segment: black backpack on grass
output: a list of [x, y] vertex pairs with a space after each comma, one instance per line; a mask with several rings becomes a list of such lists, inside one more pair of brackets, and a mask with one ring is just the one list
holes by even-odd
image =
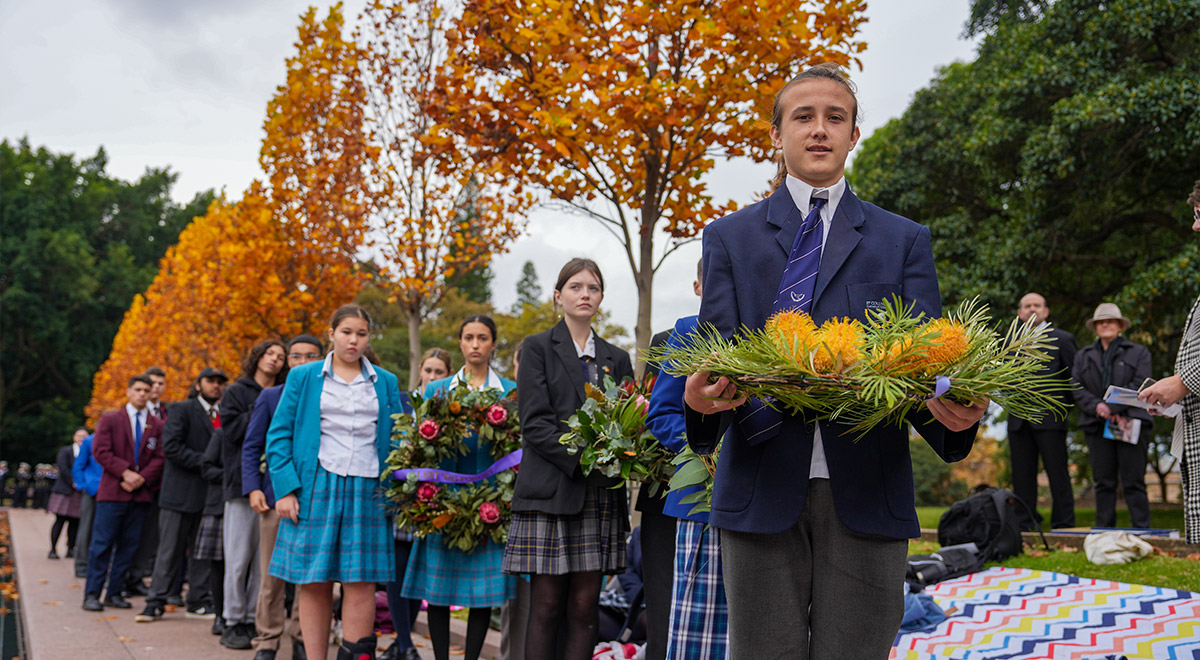
[[[955, 503], [941, 516], [938, 527], [938, 543], [943, 546], [950, 546], [973, 543], [978, 547], [981, 562], [998, 561], [1021, 554], [1023, 550], [1021, 531], [1017, 515], [1018, 506], [1025, 509], [1034, 518], [1028, 506], [1009, 490], [997, 488], [987, 488], [969, 497]], [[1043, 534], [1042, 542], [1049, 549]]]

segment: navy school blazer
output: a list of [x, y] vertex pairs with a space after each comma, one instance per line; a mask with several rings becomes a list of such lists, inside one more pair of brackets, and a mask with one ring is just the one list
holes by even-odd
[[[832, 219], [815, 286], [812, 316], [817, 324], [838, 316], [865, 320], [866, 313], [894, 295], [932, 318], [941, 315], [941, 302], [928, 228], [860, 200], [847, 188]], [[725, 430], [729, 430], [718, 465], [710, 521], [717, 528], [756, 533], [781, 533], [797, 523], [806, 499], [815, 425], [801, 414], [785, 415], [781, 431], [775, 438], [749, 443], [729, 412], [708, 416], [686, 409], [688, 442], [698, 453], [710, 453]], [[768, 198], [711, 223], [703, 233], [703, 293], [699, 322], [712, 325], [725, 337], [733, 337], [741, 327], [763, 328], [771, 310], [795, 234], [803, 219], [785, 185]], [[820, 425], [837, 515], [852, 532], [896, 539], [919, 536], [907, 428], [889, 424], [875, 428], [857, 441], [848, 426], [821, 420]], [[964, 459], [972, 448], [978, 426], [955, 434], [924, 412], [908, 418], [927, 443], [948, 463]]]

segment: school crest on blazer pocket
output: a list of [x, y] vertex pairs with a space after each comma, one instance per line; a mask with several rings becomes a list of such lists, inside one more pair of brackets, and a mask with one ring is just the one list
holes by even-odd
[[901, 284], [892, 282], [868, 282], [846, 284], [848, 307], [858, 321], [865, 322], [867, 314], [874, 311], [884, 309], [886, 301], [901, 295]]
[[147, 439], [147, 448], [151, 450], [155, 450], [158, 445], [158, 439], [152, 436]]

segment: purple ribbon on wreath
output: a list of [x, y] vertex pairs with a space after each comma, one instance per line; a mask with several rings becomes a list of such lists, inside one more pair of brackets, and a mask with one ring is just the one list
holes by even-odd
[[392, 476], [397, 480], [406, 481], [409, 474], [415, 474], [418, 480], [442, 483], [470, 483], [484, 480], [519, 464], [523, 450], [518, 450], [505, 456], [480, 473], [471, 475], [430, 468], [414, 468], [395, 470]]
[[930, 396], [921, 398], [924, 401], [928, 401], [939, 398], [944, 395], [950, 390], [951, 384], [951, 379], [948, 377], [940, 375], [936, 377], [934, 392]]

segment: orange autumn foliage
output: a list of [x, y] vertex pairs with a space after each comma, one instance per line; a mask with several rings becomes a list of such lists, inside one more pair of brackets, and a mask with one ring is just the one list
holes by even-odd
[[[497, 168], [496, 160], [483, 157], [470, 141], [437, 125], [430, 117], [430, 105], [439, 101], [446, 74], [446, 29], [451, 16], [443, 0], [377, 0], [366, 7], [358, 38], [364, 52], [363, 67], [368, 95], [368, 120], [380, 155], [366, 167], [375, 202], [375, 230], [381, 238], [377, 245], [382, 275], [408, 320], [410, 364], [417, 364], [421, 353], [420, 326], [462, 277], [489, 264], [492, 259], [504, 253], [522, 231], [526, 212], [535, 200], [520, 180]], [[415, 385], [417, 374], [414, 368], [410, 385]]]
[[202, 367], [215, 365], [236, 379], [244, 350], [264, 338], [285, 339], [302, 332], [320, 333], [331, 311], [354, 298], [364, 279], [354, 258], [364, 241], [368, 205], [362, 165], [370, 155], [362, 121], [362, 96], [356, 46], [341, 39], [342, 17], [337, 7], [320, 23], [312, 9], [302, 17], [296, 54], [288, 60], [288, 81], [269, 103], [261, 160], [271, 184], [253, 183], [239, 202], [216, 201], [187, 227], [160, 261], [158, 274], [144, 294], [136, 296], [117, 333], [110, 356], [94, 376], [92, 400], [86, 412], [93, 422], [106, 410], [124, 404], [127, 379], [154, 364], [168, 371], [166, 401], [180, 401]]
[[[624, 249], [640, 294], [636, 331], [638, 349], [648, 347], [654, 274], [665, 258], [685, 240], [695, 237], [706, 223], [737, 208], [734, 200], [713, 200], [703, 178], [719, 158], [746, 157], [762, 162], [774, 155], [766, 128], [775, 92], [806, 65], [823, 61], [862, 67], [857, 55], [866, 48], [857, 35], [867, 3], [861, 0], [814, 0], [791, 2], [665, 0], [657, 3], [637, 0], [467, 0], [447, 36], [448, 65], [442, 70], [429, 111], [441, 124], [500, 163], [510, 177], [543, 188], [553, 200], [595, 220], [616, 237]], [[670, 240], [666, 249], [655, 249], [660, 232]]]

